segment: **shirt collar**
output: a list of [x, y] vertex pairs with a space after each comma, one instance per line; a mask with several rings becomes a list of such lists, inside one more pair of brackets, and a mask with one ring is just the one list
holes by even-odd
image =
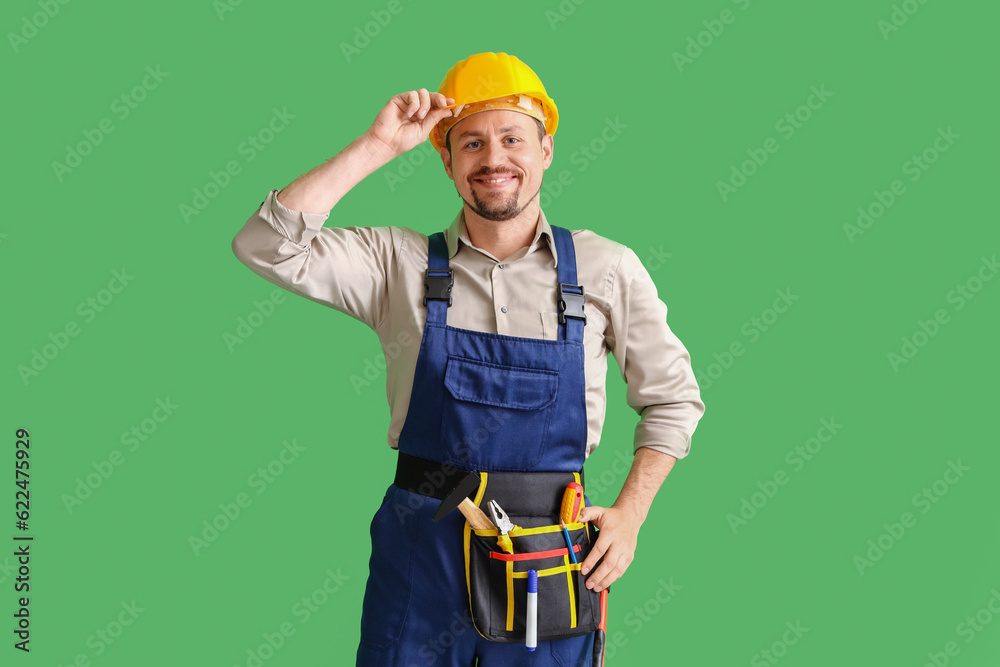
[[[459, 240], [469, 246], [474, 248], [468, 236], [463, 207], [446, 231], [445, 236], [449, 258], [453, 258], [459, 250]], [[556, 266], [558, 265], [557, 251], [550, 225], [547, 221], [543, 211], [539, 208], [539, 216], [534, 236], [529, 246], [528, 254], [544, 234]]]

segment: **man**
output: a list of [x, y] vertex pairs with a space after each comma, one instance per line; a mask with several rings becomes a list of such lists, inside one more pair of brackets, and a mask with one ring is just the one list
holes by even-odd
[[[398, 473], [372, 523], [372, 556], [363, 612], [358, 665], [515, 665], [589, 664], [595, 634], [541, 641], [533, 654], [523, 644], [489, 641], [478, 632], [451, 633], [454, 642], [445, 652], [436, 641], [458, 619], [470, 618], [462, 539], [467, 523], [456, 510], [437, 523], [430, 519], [449, 488], [422, 489], [407, 480], [432, 479], [442, 470], [476, 471], [534, 493], [547, 473], [573, 476], [599, 442], [605, 411], [606, 355], [613, 352], [627, 383], [627, 401], [642, 417], [635, 431], [633, 464], [618, 499], [609, 507], [587, 506], [580, 519], [600, 529], [579, 571], [590, 591], [599, 592], [621, 577], [633, 559], [638, 533], [657, 490], [678, 458], [688, 455], [691, 436], [704, 410], [686, 349], [666, 325], [666, 308], [634, 251], [592, 232], [550, 225], [538, 203], [544, 172], [553, 161], [558, 112], [535, 73], [517, 58], [503, 53], [481, 53], [455, 64], [436, 93], [423, 89], [392, 96], [368, 130], [337, 155], [269, 196], [233, 240], [233, 251], [242, 262], [267, 280], [365, 322], [378, 334], [384, 348], [403, 339], [413, 342], [386, 360], [391, 419], [388, 444], [399, 450]], [[430, 137], [464, 204], [446, 233], [427, 236], [407, 226], [323, 228], [331, 209], [357, 182]], [[521, 501], [513, 493], [497, 501], [509, 509]]]

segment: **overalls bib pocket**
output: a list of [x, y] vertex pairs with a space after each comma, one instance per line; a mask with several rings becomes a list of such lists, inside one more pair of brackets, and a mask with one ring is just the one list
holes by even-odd
[[[445, 392], [441, 428], [444, 440], [452, 454], [454, 464], [465, 469], [480, 470], [529, 470], [539, 461], [548, 438], [548, 429], [559, 383], [559, 371], [536, 368], [509, 366], [449, 355], [444, 376]], [[515, 443], [518, 451], [517, 461], [511, 461], [510, 446]]]

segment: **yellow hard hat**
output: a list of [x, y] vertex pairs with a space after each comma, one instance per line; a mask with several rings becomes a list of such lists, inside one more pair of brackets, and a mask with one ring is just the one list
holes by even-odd
[[473, 55], [457, 63], [448, 71], [438, 91], [447, 98], [455, 99], [454, 114], [441, 120], [431, 131], [429, 137], [433, 146], [439, 151], [445, 147], [445, 138], [451, 127], [464, 118], [480, 111], [506, 109], [527, 114], [544, 123], [547, 133], [554, 135], [558, 122], [558, 111], [535, 72], [516, 57], [505, 53], [486, 52]]

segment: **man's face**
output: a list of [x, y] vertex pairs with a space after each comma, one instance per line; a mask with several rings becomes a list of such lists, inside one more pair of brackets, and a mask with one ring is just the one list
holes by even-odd
[[491, 110], [473, 114], [454, 125], [449, 133], [451, 153], [444, 149], [441, 154], [448, 176], [453, 180], [461, 197], [474, 212], [487, 220], [500, 221], [512, 219], [521, 213], [537, 196], [541, 186], [544, 171], [551, 164], [553, 151], [553, 137], [547, 134], [539, 141], [536, 120], [525, 114], [508, 110]]

